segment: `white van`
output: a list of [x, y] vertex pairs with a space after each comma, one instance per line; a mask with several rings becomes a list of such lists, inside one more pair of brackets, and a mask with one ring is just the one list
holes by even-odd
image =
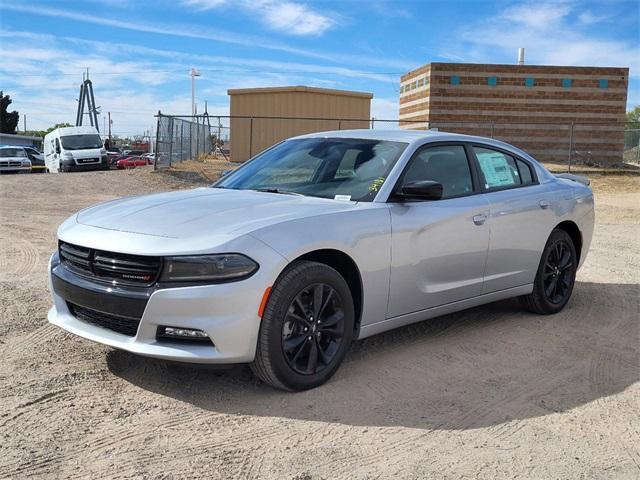
[[65, 172], [77, 170], [108, 170], [107, 153], [96, 127], [65, 127], [56, 129], [45, 136], [43, 144], [44, 148], [45, 164], [49, 172], [56, 173], [61, 171]]

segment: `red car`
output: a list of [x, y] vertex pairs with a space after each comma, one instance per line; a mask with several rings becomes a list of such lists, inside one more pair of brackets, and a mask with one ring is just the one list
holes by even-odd
[[134, 168], [138, 166], [145, 166], [150, 164], [148, 159], [142, 158], [138, 156], [130, 156], [117, 160], [116, 165], [118, 169]]

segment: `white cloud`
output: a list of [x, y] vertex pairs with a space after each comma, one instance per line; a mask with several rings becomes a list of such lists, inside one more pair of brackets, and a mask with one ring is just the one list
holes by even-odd
[[591, 30], [583, 29], [582, 24], [570, 15], [571, 8], [567, 3], [549, 4], [531, 4], [525, 3], [508, 8], [493, 20], [485, 20], [463, 30], [460, 35], [465, 44], [460, 46], [460, 52], [454, 52], [469, 61], [488, 63], [499, 63], [506, 58], [515, 63], [518, 47], [526, 47], [526, 63], [546, 65], [607, 66], [629, 67], [633, 76], [640, 76], [640, 47], [636, 44], [613, 38], [604, 38]]
[[333, 26], [336, 22], [329, 17], [319, 13], [302, 4], [287, 1], [283, 2], [269, 0], [258, 2], [254, 0], [252, 3], [257, 6], [258, 10], [262, 12], [264, 16], [264, 21], [270, 28], [297, 35], [320, 35]]
[[210, 10], [225, 6], [233, 7], [242, 9], [252, 16], [258, 16], [262, 22], [270, 29], [293, 35], [320, 35], [336, 24], [335, 20], [331, 17], [315, 10], [304, 4], [292, 1], [274, 0], [238, 0], [231, 3], [226, 0], [182, 0], [183, 5], [200, 10]]
[[587, 10], [582, 12], [577, 16], [580, 22], [586, 25], [591, 25], [603, 22], [610, 20], [614, 16], [609, 14], [599, 15]]
[[[373, 98], [371, 106], [371, 116], [380, 119], [397, 119], [399, 114], [399, 104], [397, 98]], [[386, 122], [375, 125], [376, 128], [385, 129], [392, 129], [399, 128], [396, 122]]]
[[500, 16], [501, 19], [506, 21], [524, 25], [530, 28], [549, 28], [557, 25], [571, 12], [571, 5], [560, 2], [549, 2], [547, 3], [525, 4], [515, 5], [504, 10]]

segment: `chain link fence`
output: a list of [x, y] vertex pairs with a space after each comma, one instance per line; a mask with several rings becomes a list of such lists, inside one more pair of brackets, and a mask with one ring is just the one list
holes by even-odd
[[157, 116], [157, 124], [155, 168], [167, 168], [176, 163], [190, 159], [196, 159], [212, 153], [216, 146], [216, 138], [213, 127], [208, 116], [185, 117], [164, 115], [159, 112]]
[[634, 128], [625, 130], [624, 135], [624, 151], [623, 155], [625, 163], [629, 163], [633, 164], [640, 165], [640, 128]]
[[446, 122], [398, 119], [310, 118], [251, 116], [178, 116], [164, 115], [159, 112], [156, 148], [156, 168], [163, 168], [184, 160], [210, 156], [241, 163], [282, 140], [297, 135], [323, 131], [353, 129], [429, 129], [494, 138], [518, 146], [544, 162], [566, 165], [568, 171], [575, 165], [593, 166], [619, 166], [625, 163], [636, 163], [640, 161], [640, 128], [624, 130], [622, 125], [609, 123], [512, 123], [490, 122]]

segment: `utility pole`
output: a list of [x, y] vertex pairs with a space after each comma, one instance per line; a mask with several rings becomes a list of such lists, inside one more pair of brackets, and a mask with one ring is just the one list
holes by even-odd
[[111, 119], [110, 112], [108, 112], [108, 133], [109, 143], [111, 146], [111, 127], [112, 123]]
[[27, 129], [27, 120], [26, 113], [23, 117], [24, 125], [24, 131], [26, 135]]
[[191, 86], [192, 108], [192, 116], [196, 116], [195, 91], [195, 77], [200, 75], [199, 71], [194, 68], [192, 68], [190, 72], [191, 78]]

